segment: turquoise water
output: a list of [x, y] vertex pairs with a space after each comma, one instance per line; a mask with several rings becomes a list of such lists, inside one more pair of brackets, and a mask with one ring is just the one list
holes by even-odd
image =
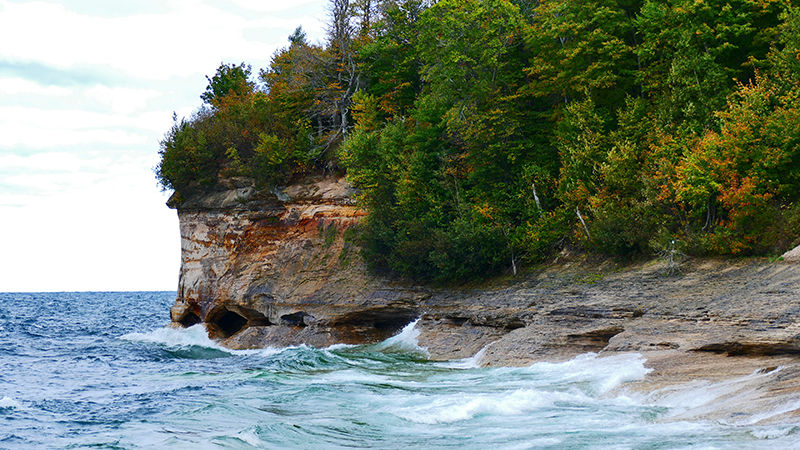
[[368, 346], [337, 346], [326, 349], [302, 347], [231, 352], [208, 340], [200, 326], [184, 330], [163, 329], [175, 293], [126, 293], [0, 294], [0, 449], [314, 449], [318, 448], [431, 449], [773, 449], [800, 448], [800, 427], [768, 428], [670, 420], [671, 410], [616, 393], [625, 382], [643, 378], [647, 371], [644, 357], [634, 354], [603, 358], [590, 354], [562, 364], [537, 364], [523, 368], [479, 368], [470, 360], [432, 363], [415, 343], [413, 325], [386, 342]]

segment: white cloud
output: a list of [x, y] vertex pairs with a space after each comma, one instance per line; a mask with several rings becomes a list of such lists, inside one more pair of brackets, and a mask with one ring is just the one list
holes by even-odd
[[158, 141], [172, 124], [172, 110], [184, 117], [201, 104], [199, 97], [206, 80], [221, 62], [248, 62], [257, 70], [266, 66], [276, 50], [286, 45], [286, 37], [300, 24], [313, 42], [324, 35], [321, 20], [327, 0], [221, 0], [219, 9], [204, 0], [164, 0], [162, 5], [145, 8], [156, 13], [126, 15], [94, 13], [92, 1], [83, 2], [79, 14], [57, 1], [0, 0], [0, 60], [8, 63], [0, 81], [0, 218], [0, 235], [5, 236], [0, 261], [0, 291], [176, 289], [181, 245], [176, 214], [165, 206], [166, 195], [160, 192], [151, 169], [158, 161]]
[[120, 190], [115, 186], [97, 185], [92, 188], [40, 199], [20, 207], [0, 205], [0, 215], [6, 219], [0, 222], [0, 232], [5, 238], [3, 244], [3, 256], [0, 260], [0, 291], [140, 290], [174, 290], [177, 286], [180, 251], [176, 213], [164, 206], [165, 197], [153, 191], [149, 193], [141, 188]]
[[281, 1], [246, 0], [228, 0], [228, 2], [245, 9], [253, 11], [267, 12], [272, 13], [285, 11], [303, 6], [314, 7], [320, 4], [320, 0], [303, 0]]
[[42, 133], [43, 127], [11, 123], [0, 123], [0, 145], [46, 148], [64, 145], [72, 145], [92, 143], [123, 144], [140, 144], [148, 141], [143, 136], [124, 131], [99, 129], [85, 130], [76, 130], [60, 128], [51, 128]]
[[11, 96], [23, 94], [29, 94], [52, 97], [61, 97], [71, 95], [73, 91], [71, 89], [55, 86], [44, 86], [32, 81], [20, 78], [2, 78], [0, 81], [0, 96]]
[[8, 177], [2, 180], [5, 183], [35, 189], [42, 189], [48, 191], [62, 191], [66, 188], [85, 187], [96, 185], [98, 181], [105, 177], [99, 174], [93, 174], [87, 175], [86, 173], [74, 172], [72, 173], [44, 174], [43, 173], [31, 174], [21, 174]]
[[[15, 165], [38, 170], [65, 170], [57, 173], [20, 174], [0, 179], [0, 184], [13, 183], [22, 188], [15, 194], [4, 194], [0, 199], [0, 235], [5, 236], [0, 264], [0, 291], [107, 290], [172, 290], [176, 288], [180, 254], [177, 214], [165, 206], [166, 195], [160, 192], [149, 169], [153, 162], [153, 157], [132, 157], [125, 154], [113, 159], [105, 155], [81, 158], [71, 154], [56, 152], [23, 157], [6, 155], [0, 158], [0, 168]], [[43, 187], [48, 189], [48, 195], [36, 195], [31, 192]], [[86, 173], [100, 169], [104, 173]]]
[[88, 159], [80, 157], [74, 154], [62, 152], [47, 152], [45, 153], [37, 153], [29, 156], [11, 155], [0, 155], [0, 169], [15, 168], [48, 172], [56, 171], [61, 172], [76, 172], [87, 168], [93, 170], [106, 169], [111, 163], [111, 158], [104, 156]]
[[21, 107], [0, 107], [0, 146], [23, 146], [37, 148], [48, 148], [90, 143], [125, 144], [139, 144], [156, 145], [158, 137], [170, 127], [172, 112], [148, 112], [132, 117], [99, 113], [80, 110], [49, 110]]
[[243, 33], [245, 29], [256, 27], [286, 29], [289, 33], [299, 24], [296, 19], [283, 19], [272, 16], [247, 18], [211, 7], [198, 0], [175, 0], [168, 3], [171, 12], [164, 14], [144, 14], [115, 18], [81, 15], [67, 10], [63, 5], [43, 2], [15, 3], [0, 0], [4, 10], [0, 18], [0, 42], [13, 43], [0, 48], [0, 56], [13, 60], [40, 60], [62, 67], [85, 63], [96, 64], [101, 61], [129, 75], [146, 79], [165, 80], [172, 76], [185, 76], [197, 73], [204, 73], [213, 68], [224, 58], [248, 60], [254, 64], [266, 64], [274, 52], [283, 42], [265, 43], [245, 40]]
[[97, 85], [89, 89], [84, 90], [84, 93], [87, 97], [95, 99], [101, 103], [110, 106], [115, 113], [126, 115], [144, 109], [147, 105], [148, 100], [158, 97], [160, 94], [157, 90], [147, 89], [117, 88], [112, 88], [100, 85]]
[[126, 153], [107, 151], [81, 156], [64, 152], [52, 152], [38, 153], [26, 156], [14, 155], [0, 155], [0, 184], [6, 192], [0, 199], [0, 205], [13, 206], [33, 205], [43, 202], [47, 203], [51, 197], [60, 197], [64, 199], [71, 193], [75, 195], [73, 202], [80, 199], [79, 192], [100, 190], [104, 193], [127, 192], [131, 195], [140, 188], [144, 196], [149, 191], [157, 190], [155, 177], [150, 169], [157, 163], [157, 156], [132, 156]]

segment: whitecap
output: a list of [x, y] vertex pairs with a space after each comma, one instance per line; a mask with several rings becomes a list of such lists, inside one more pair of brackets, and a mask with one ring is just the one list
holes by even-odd
[[255, 429], [251, 428], [247, 429], [243, 430], [236, 435], [236, 439], [237, 438], [254, 448], [260, 448], [263, 444], [263, 442], [258, 436]]
[[783, 414], [800, 410], [800, 400], [790, 400], [792, 401], [779, 402], [767, 410], [757, 414], [755, 414], [749, 419], [748, 423], [755, 424], [768, 420], [776, 416]]
[[120, 337], [120, 339], [129, 341], [159, 344], [169, 347], [184, 348], [193, 346], [202, 347], [225, 351], [228, 351], [209, 338], [204, 324], [198, 324], [187, 328], [173, 328], [167, 327], [158, 329], [144, 333], [136, 332], [127, 334]]
[[357, 347], [356, 345], [340, 343], [336, 344], [334, 344], [324, 348], [324, 350], [331, 351], [348, 350]]
[[234, 350], [221, 346], [215, 341], [209, 338], [205, 324], [200, 323], [186, 328], [178, 328], [166, 327], [143, 333], [136, 332], [127, 334], [120, 337], [120, 339], [135, 342], [151, 343], [161, 345], [170, 348], [184, 349], [195, 347], [210, 349], [226, 353], [232, 355], [248, 355], [271, 356], [287, 350], [305, 347], [305, 345], [280, 348], [269, 347], [260, 349], [238, 350]]
[[313, 380], [309, 380], [309, 384], [338, 385], [364, 385], [380, 383], [387, 384], [394, 384], [398, 385], [402, 384], [391, 378], [383, 375], [369, 373], [357, 370], [350, 369], [348, 370], [338, 370], [316, 375]]
[[774, 439], [786, 436], [797, 431], [797, 427], [793, 426], [786, 427], [772, 427], [756, 429], [750, 431], [751, 435], [752, 435], [758, 439]]
[[22, 405], [17, 401], [14, 399], [10, 397], [4, 396], [0, 401], [0, 409], [14, 409], [21, 408]]
[[600, 356], [594, 352], [580, 355], [569, 361], [558, 363], [535, 363], [527, 369], [535, 373], [540, 373], [560, 382], [578, 383], [582, 382], [587, 383], [592, 387], [593, 394], [602, 395], [607, 393], [627, 382], [642, 380], [653, 369], [645, 367], [646, 359], [639, 353], [630, 353], [607, 356]]
[[430, 356], [426, 348], [420, 347], [417, 339], [421, 332], [414, 328], [419, 321], [419, 318], [404, 327], [398, 334], [372, 346], [375, 351], [391, 353], [420, 353], [428, 357]]
[[481, 362], [486, 351], [491, 344], [484, 347], [474, 355], [470, 357], [461, 359], [448, 361], [439, 363], [440, 366], [448, 368], [459, 369], [475, 369], [481, 367]]
[[468, 397], [462, 394], [443, 396], [423, 405], [415, 405], [398, 409], [395, 414], [404, 419], [419, 423], [429, 424], [458, 422], [471, 419], [480, 414], [499, 416], [515, 416], [544, 407], [552, 407], [557, 403], [563, 402], [572, 403], [585, 403], [592, 400], [581, 394], [574, 392], [554, 392], [532, 389], [518, 389], [518, 390], [493, 393], [486, 393]]
[[[800, 400], [792, 397], [781, 397], [773, 398], [765, 394], [773, 383], [781, 377], [782, 366], [775, 370], [764, 372], [759, 370], [744, 376], [714, 381], [699, 379], [686, 382], [677, 382], [646, 393], [628, 393], [643, 404], [659, 407], [668, 408], [668, 413], [665, 418], [672, 420], [714, 420], [719, 423], [730, 426], [757, 426], [761, 424], [767, 424], [783, 415], [800, 411]], [[757, 428], [752, 436], [766, 438], [777, 429]]]

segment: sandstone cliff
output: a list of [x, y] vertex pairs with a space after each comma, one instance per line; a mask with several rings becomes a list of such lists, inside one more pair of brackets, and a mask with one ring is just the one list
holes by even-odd
[[223, 339], [223, 344], [233, 348], [293, 345], [303, 343], [318, 346], [346, 343], [370, 342], [388, 337], [418, 316], [420, 312], [413, 302], [421, 295], [418, 291], [367, 275], [355, 249], [346, 236], [364, 213], [354, 205], [352, 187], [341, 179], [317, 178], [281, 190], [259, 191], [246, 179], [230, 180], [213, 192], [191, 197], [181, 202], [171, 201], [169, 205], [178, 209], [182, 246], [182, 257], [177, 301], [171, 310], [172, 321], [185, 326], [204, 321], [212, 337]]
[[[662, 260], [623, 265], [564, 254], [547, 266], [529, 269], [520, 275], [458, 288], [434, 289], [368, 274], [349, 238], [363, 212], [353, 202], [354, 191], [343, 179], [313, 178], [281, 190], [257, 191], [248, 180], [229, 180], [215, 191], [170, 204], [178, 210], [183, 247], [178, 297], [170, 313], [176, 327], [205, 322], [211, 336], [230, 348], [298, 345], [328, 346], [337, 343], [366, 343], [384, 339], [418, 318], [419, 341], [435, 360], [470, 357], [482, 350], [482, 365], [525, 365], [539, 361], [560, 361], [587, 352], [641, 352], [659, 369], [649, 380], [681, 380], [692, 365], [708, 364], [707, 377], [722, 377], [753, 369], [770, 373], [778, 366], [795, 368], [781, 374], [771, 394], [790, 395], [800, 390], [800, 367], [794, 359], [800, 354], [800, 264], [785, 261], [709, 259], [690, 259], [681, 263], [679, 273], [670, 273]], [[706, 364], [723, 355], [728, 363]]]

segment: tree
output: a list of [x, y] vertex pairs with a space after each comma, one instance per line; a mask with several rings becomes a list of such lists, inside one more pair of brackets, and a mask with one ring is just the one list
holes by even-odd
[[[330, 81], [326, 89], [318, 90], [322, 98], [318, 104], [330, 119], [330, 129], [331, 133], [330, 142], [334, 142], [345, 137], [350, 128], [349, 117], [349, 111], [351, 104], [351, 97], [362, 87], [360, 71], [356, 59], [354, 45], [354, 38], [356, 31], [352, 22], [356, 12], [355, 7], [349, 0], [330, 0], [331, 9], [330, 13], [332, 22], [328, 29], [329, 39], [329, 49], [333, 59], [330, 71], [327, 75]], [[367, 8], [365, 12], [369, 17], [372, 8]]]
[[784, 2], [780, 0], [751, 1], [739, 0], [733, 2], [715, 0], [699, 2], [688, 0], [653, 1], [647, 0], [635, 22], [643, 42], [635, 49], [644, 66], [638, 75], [644, 95], [652, 99], [656, 109], [660, 127], [676, 127], [689, 132], [700, 133], [708, 129], [719, 129], [713, 112], [725, 107], [727, 97], [735, 88], [734, 80], [746, 84], [754, 75], [753, 62], [764, 59], [776, 32], [777, 16]]
[[250, 80], [251, 72], [251, 66], [244, 63], [238, 65], [222, 63], [212, 78], [205, 77], [209, 83], [205, 91], [200, 97], [207, 104], [213, 107], [217, 108], [226, 96], [245, 96], [253, 93], [255, 89], [255, 83]]
[[307, 40], [307, 33], [303, 30], [301, 26], [298, 26], [292, 34], [288, 38], [291, 45], [308, 45]]
[[704, 215], [703, 239], [707, 249], [718, 253], [746, 254], [773, 251], [786, 246], [793, 221], [797, 220], [797, 208], [793, 206], [800, 198], [800, 90], [798, 67], [800, 21], [797, 9], [789, 9], [784, 15], [780, 47], [775, 47], [767, 59], [769, 65], [764, 74], [758, 74], [752, 83], [739, 83], [726, 108], [715, 113], [721, 125], [719, 131], [707, 131], [695, 147], [690, 149], [678, 167], [676, 183], [676, 196]]
[[250, 81], [250, 65], [221, 64], [202, 96], [205, 104], [189, 118], [176, 121], [162, 141], [157, 176], [163, 187], [182, 192], [210, 188], [222, 177], [250, 175], [262, 186], [287, 182], [294, 176], [314, 170], [346, 169], [348, 178], [361, 189], [360, 202], [370, 213], [360, 228], [364, 252], [376, 268], [423, 280], [455, 280], [505, 270], [516, 273], [521, 265], [567, 244], [616, 255], [650, 252], [677, 238], [686, 243], [688, 252], [758, 254], [785, 247], [800, 223], [800, 69], [800, 14], [789, 0], [587, 0], [330, 0], [327, 41], [311, 44], [299, 26], [260, 74], [263, 90]]
[[358, 61], [364, 77], [366, 91], [377, 98], [379, 110], [384, 120], [395, 116], [407, 116], [413, 106], [417, 95], [421, 92], [422, 84], [420, 72], [422, 64], [417, 48], [420, 29], [420, 17], [425, 8], [425, 2], [421, 0], [405, 0], [383, 4], [380, 19], [372, 22], [369, 39], [363, 39], [357, 51]]
[[260, 76], [273, 106], [276, 125], [281, 129], [283, 134], [296, 136], [297, 142], [304, 142], [307, 150], [306, 158], [313, 166], [322, 162], [336, 139], [331, 136], [330, 129], [336, 112], [331, 112], [329, 91], [331, 90], [329, 77], [334, 63], [330, 52], [322, 46], [307, 43], [304, 37], [296, 31], [289, 39], [290, 43], [289, 47], [279, 50], [274, 56], [269, 68], [261, 70]]
[[616, 0], [593, 0], [586, 2], [574, 2], [566, 0], [547, 0], [539, 2], [532, 12], [532, 24], [525, 38], [533, 53], [525, 70], [530, 80], [525, 91], [535, 96], [549, 98], [555, 106], [568, 104], [572, 101], [590, 98], [601, 108], [613, 109], [620, 105], [633, 85], [633, 72], [636, 66], [632, 48], [624, 39], [629, 35], [633, 24]]

